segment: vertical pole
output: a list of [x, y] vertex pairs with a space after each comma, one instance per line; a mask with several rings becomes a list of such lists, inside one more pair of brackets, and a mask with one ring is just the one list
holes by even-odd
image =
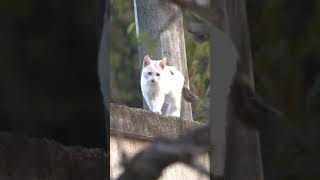
[[[211, 62], [210, 60], [211, 71], [213, 75], [210, 87], [212, 87], [213, 91], [210, 102], [212, 110], [210, 114], [210, 132], [211, 144], [215, 150], [210, 156], [211, 168], [211, 172], [216, 175], [213, 179], [241, 180], [243, 179], [250, 180], [263, 180], [263, 172], [259, 136], [255, 130], [251, 130], [246, 127], [235, 117], [229, 104], [228, 96], [231, 79], [236, 71], [235, 67], [238, 65], [240, 73], [248, 76], [252, 86], [254, 86], [251, 51], [248, 32], [245, 5], [245, 1], [229, 0], [216, 0], [209, 6], [215, 11], [215, 15], [218, 17], [213, 23], [216, 27], [211, 27]], [[220, 32], [221, 29], [224, 33]]]
[[[100, 7], [98, 12], [97, 13], [97, 20], [98, 42], [98, 75], [100, 84], [100, 88], [102, 95], [103, 98], [104, 112], [105, 119], [104, 124], [105, 129], [109, 129], [107, 123], [109, 123], [110, 119], [109, 96], [110, 98], [109, 73], [109, 49], [108, 44], [110, 36], [109, 35], [109, 1], [107, 0], [97, 0], [97, 5], [100, 5], [104, 7]], [[105, 149], [108, 150], [109, 148], [109, 138], [105, 136]]]
[[[227, 179], [238, 180], [264, 180], [263, 173], [262, 160], [260, 146], [260, 139], [257, 131], [253, 129], [249, 129], [233, 116], [227, 131], [227, 152], [226, 171]], [[230, 0], [226, 0], [226, 7], [230, 32], [229, 33], [239, 52], [239, 65], [238, 69], [239, 73], [248, 77], [253, 90], [254, 88], [254, 79], [253, 72], [251, 51], [246, 12], [246, 1]]]
[[234, 78], [236, 74], [238, 55], [236, 48], [231, 40], [228, 35], [219, 29], [213, 26], [210, 30], [211, 36], [211, 50], [210, 55], [212, 59], [210, 62], [211, 74], [212, 72], [210, 84], [211, 89], [210, 104], [210, 139], [210, 143], [214, 150], [210, 155], [211, 168], [211, 172], [215, 175], [214, 180], [219, 179], [224, 179], [225, 175], [225, 164], [226, 160], [227, 144], [227, 129], [229, 125], [231, 111], [230, 110], [229, 98], [230, 88], [232, 84]]
[[[109, 76], [109, 48], [108, 43], [110, 39], [109, 22], [109, 0], [97, 0], [96, 2], [98, 7], [97, 16], [97, 23], [98, 45], [98, 75], [100, 84], [100, 88], [103, 98], [105, 121], [104, 126], [107, 131], [109, 128], [107, 124], [110, 122], [110, 112], [109, 99], [110, 95]], [[105, 140], [105, 149], [109, 155], [109, 151], [110, 141], [109, 136], [106, 136], [106, 132], [104, 138]], [[103, 165], [107, 170], [110, 160], [110, 156], [107, 156]], [[110, 177], [109, 173], [104, 173], [106, 178]]]
[[109, 1], [107, 0], [97, 0], [97, 5], [101, 5], [105, 7], [100, 7], [98, 12], [97, 13], [97, 21], [98, 43], [98, 73], [100, 84], [100, 89], [102, 93], [103, 97], [103, 103], [105, 107], [106, 116], [105, 118], [109, 119], [109, 100], [110, 96], [109, 75], [109, 48], [108, 43], [110, 39], [109, 22]]
[[214, 24], [210, 29], [210, 41], [211, 45], [210, 54], [210, 67], [211, 71], [210, 84], [211, 91], [210, 102], [210, 119], [209, 123], [210, 127], [210, 144], [214, 151], [210, 153], [210, 171], [215, 176], [210, 178], [216, 180], [225, 179], [225, 169], [227, 147], [227, 128], [230, 117], [229, 94], [232, 82], [235, 75], [238, 57], [236, 48], [228, 33], [229, 29], [228, 19], [226, 9], [226, 4], [225, 0], [215, 0], [214, 3], [210, 3], [210, 8], [214, 10], [216, 17]]
[[[187, 64], [184, 35], [182, 13], [180, 7], [167, 1], [155, 0], [134, 0], [134, 9], [137, 35], [142, 41], [138, 48], [139, 52], [140, 67], [142, 67], [142, 59], [148, 53], [152, 59], [159, 59], [166, 57], [169, 65], [173, 65], [181, 71], [185, 78], [185, 85], [189, 88], [189, 82]], [[181, 104], [181, 118], [188, 120], [192, 120], [192, 113], [191, 104], [186, 102], [183, 98]], [[144, 101], [144, 109], [148, 109], [146, 104]]]

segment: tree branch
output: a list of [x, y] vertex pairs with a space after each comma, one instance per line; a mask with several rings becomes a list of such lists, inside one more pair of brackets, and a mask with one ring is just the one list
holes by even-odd
[[118, 180], [127, 180], [131, 179], [140, 180], [149, 180], [156, 179], [160, 177], [163, 170], [168, 166], [176, 162], [181, 162], [186, 164], [198, 170], [205, 175], [209, 175], [209, 172], [197, 162], [195, 160], [197, 156], [208, 151], [209, 133], [208, 126], [203, 126], [193, 130], [177, 139], [173, 140], [166, 138], [161, 138], [155, 139], [153, 143], [147, 148], [137, 154], [130, 160], [122, 161], [122, 164], [124, 168], [124, 172], [119, 176]]

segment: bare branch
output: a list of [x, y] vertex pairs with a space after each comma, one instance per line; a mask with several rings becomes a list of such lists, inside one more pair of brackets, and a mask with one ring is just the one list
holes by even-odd
[[160, 177], [162, 172], [167, 166], [176, 162], [181, 162], [186, 164], [198, 170], [206, 175], [209, 175], [209, 172], [197, 162], [194, 160], [197, 156], [204, 153], [208, 151], [209, 133], [208, 126], [204, 126], [195, 129], [184, 135], [178, 139], [172, 140], [165, 138], [161, 138], [155, 139], [153, 143], [147, 148], [137, 154], [130, 160], [124, 163], [123, 164], [124, 168], [124, 172], [119, 176], [118, 180], [128, 180], [126, 179], [144, 180], [148, 179], [149, 180], [156, 179]]

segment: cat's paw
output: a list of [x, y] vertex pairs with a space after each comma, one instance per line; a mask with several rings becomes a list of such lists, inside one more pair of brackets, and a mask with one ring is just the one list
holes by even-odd
[[162, 112], [160, 111], [152, 111], [155, 113], [159, 115], [162, 115]]
[[180, 118], [180, 112], [175, 112], [169, 115], [170, 116], [176, 117]]

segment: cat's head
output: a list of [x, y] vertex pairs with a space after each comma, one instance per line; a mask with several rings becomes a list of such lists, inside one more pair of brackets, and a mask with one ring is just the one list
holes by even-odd
[[155, 84], [159, 83], [161, 79], [161, 75], [166, 65], [166, 58], [164, 58], [160, 60], [153, 60], [147, 55], [146, 55], [143, 60], [142, 76], [151, 84]]

